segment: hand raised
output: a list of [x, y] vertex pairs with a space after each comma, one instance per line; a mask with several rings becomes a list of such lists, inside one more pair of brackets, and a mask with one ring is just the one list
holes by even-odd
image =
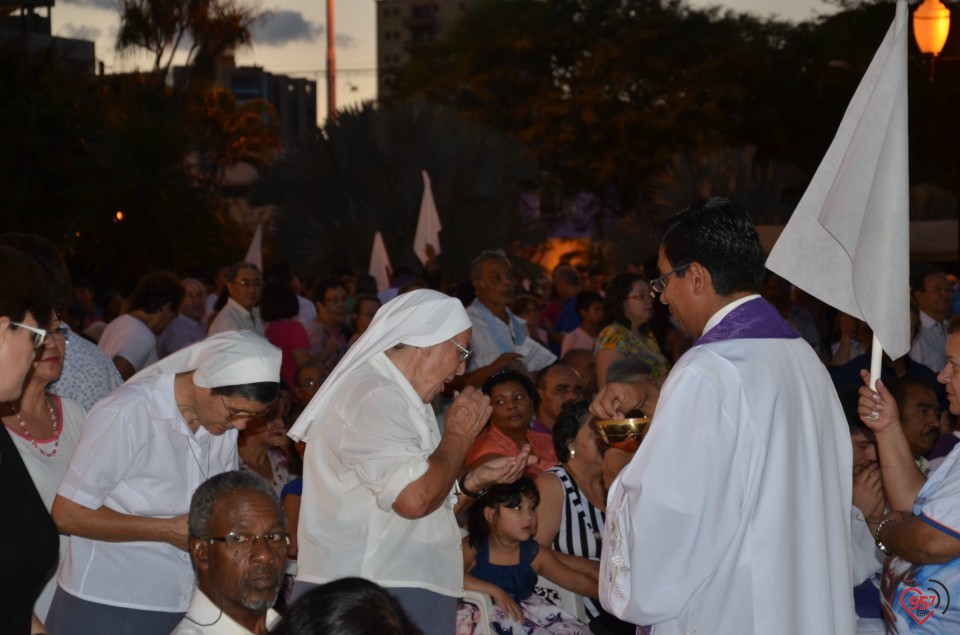
[[489, 397], [472, 387], [467, 386], [454, 400], [444, 418], [445, 433], [464, 435], [472, 441], [480, 432], [490, 417], [492, 410]]
[[507, 483], [512, 483], [522, 476], [526, 467], [531, 464], [536, 463], [536, 457], [532, 455], [529, 444], [525, 444], [518, 455], [513, 457], [501, 457], [493, 459], [475, 467], [468, 475], [466, 482], [467, 487], [472, 491], [479, 491], [487, 489], [494, 484]]
[[900, 426], [898, 407], [895, 400], [879, 378], [876, 382], [876, 390], [869, 389], [869, 372], [862, 369], [861, 374], [865, 386], [860, 388], [860, 394], [857, 412], [864, 424], [876, 433], [882, 433], [894, 426]]

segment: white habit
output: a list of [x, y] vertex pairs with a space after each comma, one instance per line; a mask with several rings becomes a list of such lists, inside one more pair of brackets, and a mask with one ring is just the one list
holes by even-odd
[[[679, 360], [664, 384], [651, 429], [631, 463], [620, 474], [609, 492], [600, 581], [600, 600], [607, 609], [628, 622], [651, 626], [656, 635], [687, 633], [793, 635], [852, 633], [855, 629], [851, 572], [851, 541], [852, 461], [849, 434], [842, 409], [827, 371], [803, 338], [741, 336], [697, 344]], [[766, 302], [752, 296], [721, 310], [707, 324], [706, 333], [744, 301]], [[730, 328], [730, 321], [724, 319], [718, 334]]]

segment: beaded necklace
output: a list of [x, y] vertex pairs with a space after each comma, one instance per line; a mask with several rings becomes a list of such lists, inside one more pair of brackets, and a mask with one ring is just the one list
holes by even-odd
[[59, 443], [60, 423], [56, 415], [51, 398], [45, 397], [53, 427], [54, 445], [52, 451], [48, 452], [41, 448], [36, 439], [32, 436], [26, 423], [13, 401], [8, 404], [20, 426], [22, 434], [41, 455], [48, 458], [52, 458], [57, 454]]

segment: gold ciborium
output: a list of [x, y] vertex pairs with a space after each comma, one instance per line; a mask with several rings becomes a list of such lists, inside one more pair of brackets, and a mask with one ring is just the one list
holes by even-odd
[[639, 446], [649, 429], [651, 419], [646, 417], [600, 420], [594, 421], [594, 426], [601, 439], [611, 447], [630, 452], [635, 451]]

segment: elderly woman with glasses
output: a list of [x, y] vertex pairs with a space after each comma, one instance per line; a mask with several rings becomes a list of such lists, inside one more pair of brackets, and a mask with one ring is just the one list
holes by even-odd
[[[32, 610], [40, 593], [56, 566], [58, 542], [57, 533], [42, 500], [7, 428], [0, 429], [0, 507], [8, 520], [0, 524], [0, 580], [4, 581], [4, 591], [0, 596], [0, 610], [5, 632], [16, 633], [43, 632]], [[48, 287], [40, 268], [26, 256], [8, 247], [0, 246], [0, 402], [16, 401], [20, 397], [25, 379], [36, 356], [36, 351], [46, 340], [52, 305]]]
[[46, 623], [52, 632], [69, 634], [168, 635], [188, 608], [195, 580], [188, 549], [187, 513], [193, 491], [210, 476], [237, 468], [237, 430], [245, 427], [251, 418], [265, 415], [278, 394], [281, 353], [261, 336], [249, 331], [225, 332], [188, 347], [141, 371], [89, 412], [77, 449], [57, 492], [51, 513], [61, 532], [71, 535], [66, 557], [57, 577], [57, 588]]
[[[51, 326], [40, 347], [36, 349], [34, 360], [27, 377], [21, 397], [17, 400], [0, 403], [0, 418], [14, 443], [48, 511], [53, 503], [57, 487], [65, 472], [79, 440], [85, 413], [81, 405], [68, 398], [62, 398], [48, 392], [48, 387], [59, 378], [63, 368], [66, 342], [69, 330], [54, 313]], [[52, 575], [33, 609], [42, 622], [45, 618], [55, 589], [55, 582]], [[61, 558], [66, 549], [67, 536], [60, 536]]]
[[[607, 371], [612, 363], [625, 359], [637, 359], [649, 365], [653, 380], [663, 379], [669, 370], [669, 363], [647, 325], [653, 314], [653, 299], [650, 294], [651, 288], [646, 279], [637, 274], [626, 273], [618, 275], [609, 283], [605, 297], [607, 318], [607, 325], [599, 332], [595, 347], [597, 382], [599, 389], [607, 384]], [[657, 280], [656, 284], [661, 284], [663, 280]]]
[[361, 576], [386, 586], [424, 632], [451, 633], [455, 630], [456, 603], [464, 588], [460, 536], [455, 514], [489, 485], [516, 480], [526, 465], [529, 451], [465, 472], [461, 469], [468, 448], [490, 414], [488, 398], [469, 387], [463, 390], [446, 411], [442, 435], [431, 404], [449, 382], [464, 372], [472, 333], [471, 321], [459, 300], [431, 290], [416, 290], [397, 296], [378, 311], [367, 331], [348, 351], [299, 418], [289, 434], [305, 442], [303, 495], [298, 526], [298, 576], [293, 592], [294, 599], [317, 585], [342, 577]]

